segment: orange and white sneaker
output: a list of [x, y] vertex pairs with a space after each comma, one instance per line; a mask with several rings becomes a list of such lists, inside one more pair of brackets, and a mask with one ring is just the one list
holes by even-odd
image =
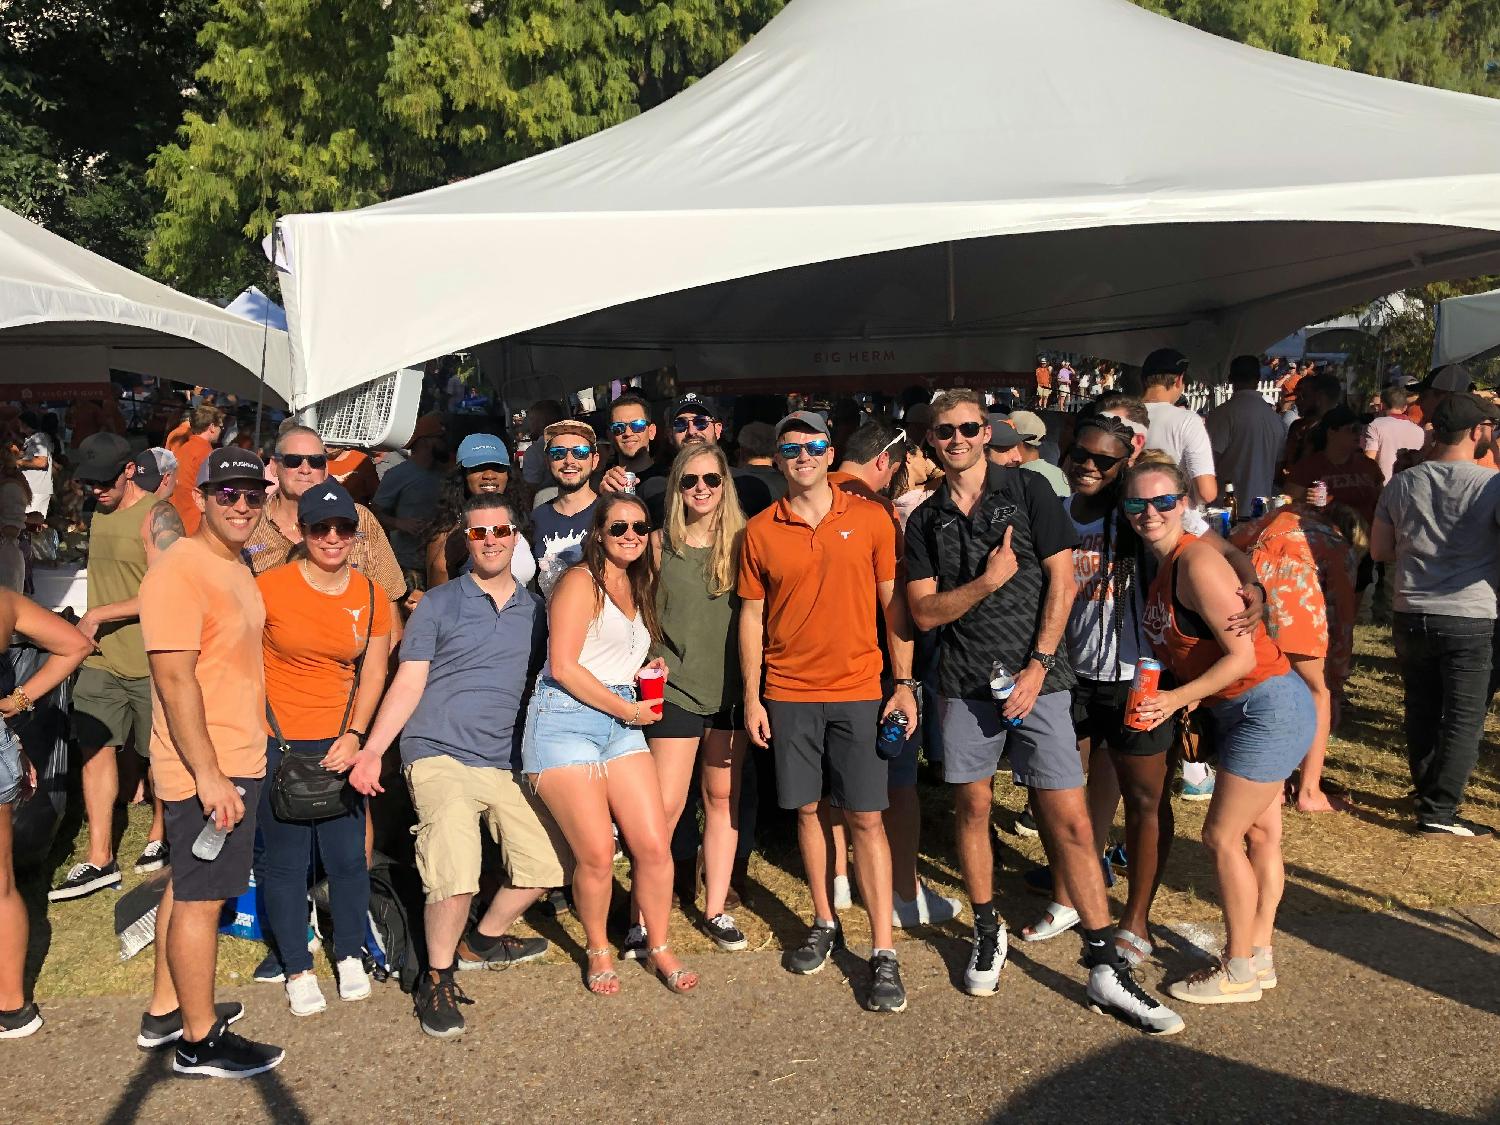
[[1171, 984], [1168, 990], [1171, 996], [1180, 1001], [1204, 1005], [1253, 1002], [1261, 999], [1263, 990], [1259, 976], [1252, 976], [1249, 981], [1239, 982], [1230, 980], [1226, 964], [1222, 960], [1195, 972], [1184, 979]]

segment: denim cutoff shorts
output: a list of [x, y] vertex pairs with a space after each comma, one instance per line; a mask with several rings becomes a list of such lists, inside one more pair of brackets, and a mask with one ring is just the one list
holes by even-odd
[[1291, 671], [1267, 680], [1235, 698], [1211, 705], [1210, 710], [1214, 720], [1219, 769], [1250, 781], [1265, 783], [1284, 781], [1299, 766], [1312, 744], [1316, 722], [1315, 707], [1309, 690], [1303, 680]]
[[[632, 754], [648, 751], [646, 737], [641, 729], [625, 725], [617, 719], [582, 703], [549, 677], [539, 676], [528, 707], [522, 747], [524, 773], [536, 775], [555, 767], [582, 765], [605, 768], [610, 761]], [[636, 701], [634, 685], [607, 685], [610, 691], [628, 701]]]
[[22, 781], [21, 764], [22, 747], [17, 736], [0, 720], [0, 806], [14, 804], [19, 796]]

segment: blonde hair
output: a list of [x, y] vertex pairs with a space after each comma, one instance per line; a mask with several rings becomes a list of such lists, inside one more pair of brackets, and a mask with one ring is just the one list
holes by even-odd
[[666, 512], [663, 540], [666, 548], [681, 556], [686, 543], [686, 517], [680, 482], [688, 462], [700, 456], [712, 457], [722, 478], [720, 502], [712, 516], [712, 537], [707, 565], [705, 569], [709, 594], [716, 598], [731, 592], [736, 586], [741, 546], [746, 520], [733, 483], [726, 455], [718, 444], [690, 443], [680, 450], [672, 463], [667, 483]]
[[1131, 482], [1145, 475], [1156, 473], [1166, 475], [1173, 480], [1174, 486], [1180, 494], [1186, 496], [1189, 490], [1187, 478], [1177, 461], [1168, 454], [1160, 450], [1148, 449], [1142, 451], [1132, 466], [1126, 478], [1125, 485], [1127, 489]]

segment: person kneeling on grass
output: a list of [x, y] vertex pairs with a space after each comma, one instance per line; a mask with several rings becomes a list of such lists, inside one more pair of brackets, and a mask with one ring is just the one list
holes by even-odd
[[[400, 651], [400, 664], [350, 777], [353, 788], [370, 797], [380, 792], [381, 755], [400, 735], [401, 757], [416, 816], [416, 862], [426, 893], [424, 920], [429, 962], [416, 991], [415, 1004], [422, 1031], [437, 1038], [452, 1038], [466, 1030], [459, 1004], [469, 1002], [454, 980], [455, 962], [459, 968], [502, 967], [544, 957], [549, 944], [542, 938], [521, 939], [506, 932], [528, 906], [568, 879], [572, 857], [549, 812], [530, 794], [520, 775], [519, 737], [527, 687], [541, 660], [545, 622], [541, 598], [515, 582], [510, 563], [522, 517], [502, 495], [479, 493], [464, 502], [464, 537], [471, 565], [469, 572], [427, 592], [408, 622]], [[508, 878], [476, 925], [467, 924], [481, 875], [480, 817], [499, 844]]]

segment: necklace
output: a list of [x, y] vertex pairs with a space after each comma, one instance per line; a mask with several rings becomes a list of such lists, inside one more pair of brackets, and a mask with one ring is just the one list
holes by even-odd
[[341, 577], [339, 581], [332, 585], [323, 585], [314, 578], [308, 560], [302, 559], [299, 563], [304, 577], [308, 584], [321, 593], [332, 595], [343, 593], [347, 588], [349, 580], [349, 569], [347, 565], [342, 568]]

